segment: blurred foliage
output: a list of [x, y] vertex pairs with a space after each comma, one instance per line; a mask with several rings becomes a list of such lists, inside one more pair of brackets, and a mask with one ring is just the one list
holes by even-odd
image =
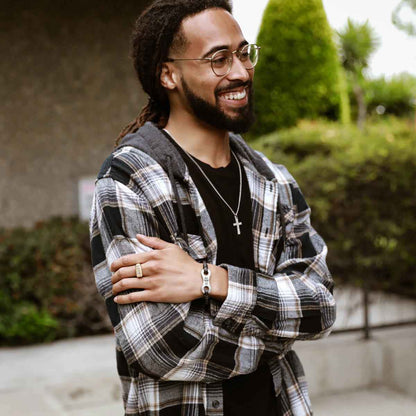
[[[413, 118], [416, 108], [416, 76], [406, 73], [402, 73], [389, 77], [381, 76], [376, 78], [368, 79], [363, 82], [363, 88], [365, 91], [365, 97], [367, 112], [369, 116], [374, 118], [377, 115], [393, 115], [405, 118]], [[350, 99], [351, 111], [352, 117], [356, 118], [358, 110], [356, 100], [351, 82], [348, 82], [348, 91]]]
[[367, 20], [365, 23], [358, 23], [348, 18], [346, 26], [338, 32], [341, 58], [341, 62], [346, 71], [362, 76], [363, 71], [368, 68], [370, 57], [376, 50], [380, 43], [379, 39]]
[[251, 134], [255, 135], [264, 134], [286, 126], [293, 126], [301, 118], [327, 117], [333, 119], [349, 120], [348, 100], [345, 79], [337, 54], [332, 31], [328, 23], [321, 0], [270, 0], [265, 10], [257, 42], [261, 47], [259, 63], [256, 67], [255, 84], [255, 108], [257, 119]]
[[[403, 73], [387, 79], [384, 76], [369, 80], [365, 83], [366, 99], [369, 113], [383, 112], [388, 114], [405, 117], [411, 116], [414, 112], [416, 108], [416, 76], [407, 73]], [[377, 109], [380, 105], [382, 108]]]
[[367, 113], [367, 108], [365, 98], [365, 89], [364, 85], [365, 79], [365, 71], [368, 67], [370, 58], [377, 48], [380, 42], [373, 29], [367, 20], [365, 23], [355, 23], [349, 17], [346, 26], [338, 32], [338, 39], [340, 55], [342, 65], [346, 72], [351, 85], [357, 109], [356, 114], [357, 125], [361, 130], [364, 126]]
[[97, 293], [91, 267], [88, 225], [75, 219], [64, 219], [54, 218], [46, 222], [39, 223], [32, 229], [19, 228], [0, 231], [0, 344], [7, 345], [50, 341], [54, 339], [107, 332], [111, 327], [107, 319], [104, 303]]
[[362, 131], [353, 126], [344, 126], [329, 122], [302, 122], [296, 127], [258, 138], [253, 145], [274, 161], [285, 165], [298, 181], [312, 210], [312, 223], [328, 244], [329, 250], [329, 266], [337, 281], [348, 282], [359, 285], [366, 281], [374, 289], [384, 290], [416, 297], [416, 215], [415, 179], [416, 175], [416, 133], [410, 122], [393, 118], [384, 118], [376, 122], [368, 123], [367, 127]]
[[[395, 26], [406, 33], [410, 36], [416, 36], [416, 0], [401, 0], [401, 1], [394, 10], [392, 14], [392, 21]], [[402, 18], [405, 13], [407, 19], [403, 20]], [[409, 19], [410, 16], [413, 19]]]

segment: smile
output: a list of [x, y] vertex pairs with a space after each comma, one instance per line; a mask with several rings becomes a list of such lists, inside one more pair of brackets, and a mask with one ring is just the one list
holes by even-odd
[[248, 100], [248, 91], [247, 87], [236, 90], [223, 92], [218, 95], [219, 99], [224, 102], [228, 102], [229, 105], [236, 106], [236, 104], [239, 108], [241, 105], [246, 105]]
[[229, 100], [240, 100], [244, 99], [247, 95], [247, 93], [245, 89], [243, 91], [239, 92], [233, 92], [227, 93], [222, 95], [222, 98]]

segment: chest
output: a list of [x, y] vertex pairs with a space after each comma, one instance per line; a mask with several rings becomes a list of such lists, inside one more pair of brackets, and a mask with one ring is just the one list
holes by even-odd
[[[198, 259], [206, 258], [209, 263], [220, 264], [218, 231], [214, 225], [212, 209], [209, 209], [200, 190], [190, 174], [182, 180], [175, 179], [172, 184], [166, 176], [164, 187], [159, 187], [147, 196], [157, 215], [159, 222], [163, 223], [160, 228], [165, 230], [163, 238], [172, 240], [186, 250], [193, 258]], [[282, 237], [282, 211], [286, 217], [285, 225], [287, 232], [291, 225], [290, 221], [292, 208], [286, 203], [280, 201], [289, 201], [283, 187], [278, 185], [277, 179], [269, 180], [248, 168], [244, 166], [244, 173], [247, 183], [247, 198], [250, 215], [248, 226], [251, 239], [252, 251], [252, 265], [255, 270], [269, 275], [273, 274], [279, 255], [279, 241]], [[238, 243], [232, 250], [239, 250]], [[186, 230], [186, 237], [182, 232]], [[230, 212], [230, 221], [233, 216]], [[219, 199], [215, 203], [220, 204]]]

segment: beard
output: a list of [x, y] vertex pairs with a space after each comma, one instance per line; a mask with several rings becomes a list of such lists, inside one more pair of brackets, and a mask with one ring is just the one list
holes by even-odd
[[[229, 131], [239, 134], [247, 132], [255, 120], [253, 105], [252, 82], [235, 81], [225, 88], [215, 89], [216, 104], [214, 105], [194, 93], [186, 82], [183, 77], [181, 79], [184, 92], [192, 111], [197, 118], [209, 125], [217, 129]], [[248, 102], [246, 106], [234, 109], [235, 116], [229, 116], [220, 108], [218, 94], [225, 90], [229, 90], [247, 85]]]

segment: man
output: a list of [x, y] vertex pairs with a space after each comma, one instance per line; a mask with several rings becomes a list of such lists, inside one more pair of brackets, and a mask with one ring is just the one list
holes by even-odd
[[257, 415], [312, 415], [301, 363], [291, 347], [295, 340], [318, 338], [328, 333], [335, 319], [335, 304], [332, 295], [333, 282], [325, 264], [326, 246], [310, 225], [309, 210], [296, 183], [284, 167], [275, 165], [249, 147], [238, 134], [247, 131], [252, 122], [252, 82], [260, 48], [245, 40], [226, 0], [160, 0], [154, 2], [138, 19], [133, 36], [133, 55], [135, 67], [144, 90], [149, 96], [149, 102], [138, 117], [122, 132], [120, 144], [104, 164], [98, 177], [91, 220], [91, 238], [93, 265], [98, 289], [104, 298], [115, 330], [118, 371], [122, 382], [125, 415]]

